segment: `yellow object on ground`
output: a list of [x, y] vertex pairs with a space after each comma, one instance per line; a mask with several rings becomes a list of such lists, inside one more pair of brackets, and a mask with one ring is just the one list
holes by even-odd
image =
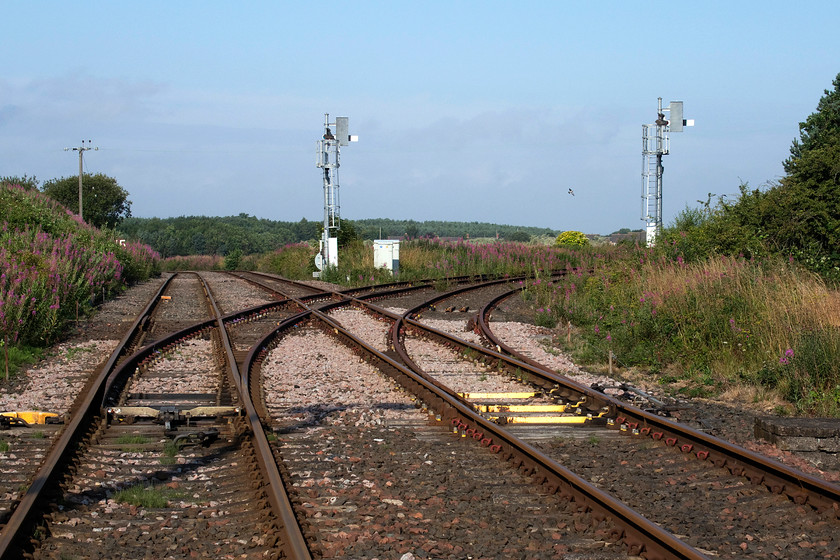
[[562, 413], [567, 411], [570, 407], [570, 405], [559, 404], [561, 405], [475, 405], [476, 409], [481, 412], [515, 412], [536, 413], [557, 412]]
[[49, 412], [37, 411], [16, 411], [14, 412], [2, 412], [0, 415], [12, 418], [16, 418], [22, 420], [28, 424], [47, 424], [47, 418], [51, 418], [58, 417], [58, 414]]
[[517, 417], [510, 417], [491, 417], [490, 420], [496, 423], [503, 424], [584, 424], [592, 419], [585, 416], [539, 416]]
[[538, 394], [534, 392], [513, 392], [509, 393], [459, 393], [460, 396], [467, 399], [521, 399], [534, 398]]

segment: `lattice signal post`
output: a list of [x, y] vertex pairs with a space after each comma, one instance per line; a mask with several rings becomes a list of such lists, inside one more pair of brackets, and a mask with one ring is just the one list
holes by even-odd
[[[646, 223], [646, 243], [651, 246], [655, 244], [656, 238], [662, 231], [662, 180], [663, 172], [662, 157], [670, 152], [670, 132], [682, 132], [684, 127], [694, 125], [694, 120], [683, 120], [683, 101], [671, 101], [669, 106], [663, 109], [662, 104], [662, 98], [658, 98], [657, 120], [652, 124], [643, 124], [643, 158], [642, 181], [642, 218]], [[669, 120], [664, 119], [666, 110], [669, 114]]]
[[358, 136], [349, 136], [349, 117], [336, 117], [334, 124], [329, 122], [329, 114], [325, 114], [324, 128], [325, 132], [317, 144], [317, 157], [316, 166], [323, 170], [324, 208], [324, 217], [323, 230], [319, 253], [315, 259], [315, 264], [320, 272], [325, 266], [338, 267], [337, 233], [340, 228], [339, 184], [338, 171], [340, 164], [340, 147], [345, 146], [352, 142], [358, 141]]

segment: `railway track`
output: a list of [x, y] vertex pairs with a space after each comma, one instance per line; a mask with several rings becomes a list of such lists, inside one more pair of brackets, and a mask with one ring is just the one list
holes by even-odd
[[[576, 383], [506, 346], [491, 329], [489, 316], [512, 292], [509, 280], [488, 285], [475, 278], [458, 279], [458, 289], [440, 295], [431, 283], [400, 284], [334, 292], [265, 275], [205, 273], [205, 289], [182, 275], [159, 313], [132, 337], [144, 345], [103, 381], [110, 424], [93, 418], [85, 444], [96, 459], [73, 466], [65, 502], [79, 508], [69, 513], [40, 499], [35, 510], [52, 509], [47, 518], [28, 517], [16, 537], [0, 534], [2, 546], [26, 551], [34, 534], [41, 557], [72, 557], [78, 550], [59, 545], [84, 533], [89, 541], [110, 534], [135, 554], [152, 549], [172, 557], [220, 553], [291, 557], [389, 557], [410, 552], [422, 557], [559, 557], [570, 553], [595, 557], [697, 558], [734, 554], [751, 557], [827, 557], [837, 553], [837, 504], [831, 483], [799, 477], [788, 468], [758, 471], [767, 461], [739, 455], [739, 449]], [[166, 507], [147, 509], [138, 529], [139, 511], [112, 499], [119, 488], [155, 487], [166, 496]], [[176, 306], [203, 309], [204, 291], [219, 298], [213, 318], [180, 315]], [[235, 416], [190, 414], [188, 429], [183, 427], [185, 411], [216, 407], [239, 408]], [[126, 410], [155, 409], [159, 425], [151, 425]], [[184, 384], [164, 388], [165, 372], [181, 369]], [[173, 474], [160, 463], [167, 456], [189, 475]], [[299, 528], [301, 540], [289, 548], [286, 530]], [[179, 432], [166, 425], [164, 409], [182, 411], [169, 418]], [[237, 520], [259, 517], [259, 531]], [[204, 378], [204, 385], [192, 385], [186, 378]], [[802, 531], [793, 541], [784, 530]], [[192, 352], [205, 358], [190, 363]]]
[[[391, 381], [328, 336], [336, 328], [321, 321], [320, 326], [300, 326], [276, 342], [263, 341], [273, 349], [262, 353], [257, 371], [250, 371], [251, 380], [260, 379], [266, 408], [262, 422], [275, 434], [276, 453], [288, 470], [304, 532], [317, 543], [318, 554], [327, 557], [387, 557], [408, 552], [441, 557], [504, 557], [530, 550], [533, 557], [553, 557], [570, 549], [600, 553], [602, 558], [625, 557], [625, 553], [605, 540], [606, 535], [595, 528], [581, 533], [574, 532], [582, 514], [553, 502], [549, 511], [545, 500], [525, 478], [506, 469], [493, 456], [471, 453], [469, 444], [446, 428]], [[486, 538], [504, 526], [503, 538]], [[400, 472], [412, 473], [411, 478], [399, 476]]]
[[[521, 440], [540, 440], [538, 447], [550, 458], [584, 475], [599, 488], [607, 491], [705, 554], [735, 554], [746, 557], [783, 557], [794, 552], [797, 557], [832, 557], [840, 550], [838, 539], [838, 487], [657, 415], [628, 405], [613, 397], [596, 393], [552, 372], [546, 377], [541, 374], [546, 368], [505, 345], [493, 334], [487, 315], [494, 305], [514, 292], [508, 292], [497, 297], [485, 306], [475, 321], [488, 345], [517, 358], [518, 377], [529, 377], [545, 390], [564, 395], [569, 402], [583, 402], [583, 411], [608, 410], [610, 429], [630, 437], [620, 438], [589, 428], [581, 434], [572, 429], [555, 430], [556, 438], [546, 438], [542, 429], [533, 437], [528, 426], [512, 430]], [[437, 340], [458, 348], [475, 360], [493, 364], [496, 370], [502, 367], [492, 351], [482, 353], [479, 348], [462, 345], [446, 335], [434, 334]], [[407, 320], [416, 329], [417, 323], [412, 319]]]
[[[171, 292], [196, 312], [193, 297], [199, 287], [209, 303], [200, 305], [205, 319], [173, 335], [163, 336], [114, 366], [120, 353], [115, 353], [87, 398], [87, 404], [79, 409], [44, 464], [35, 482], [15, 511], [0, 537], [0, 557], [17, 558], [31, 548], [35, 557], [47, 558], [215, 557], [307, 557], [307, 550], [294, 525], [284, 524], [294, 516], [281, 508], [285, 496], [270, 455], [266, 458], [267, 442], [259, 442], [261, 431], [255, 434], [248, 416], [253, 406], [238, 394], [239, 375], [233, 355], [219, 312], [204, 282], [194, 277], [182, 292]], [[136, 323], [148, 326], [165, 322], [145, 313]], [[158, 296], [154, 301], [172, 301], [173, 296]], [[138, 338], [134, 331], [123, 342]]]
[[[609, 432], [593, 433], [593, 426], [588, 426], [583, 437], [579, 434], [571, 435], [571, 430], [561, 418], [562, 428], [546, 428], [544, 420], [535, 419], [538, 429], [531, 427], [517, 427], [510, 431], [523, 440], [542, 440], [543, 449], [552, 452], [545, 456], [550, 460], [559, 459], [570, 465], [568, 453], [556, 452], [557, 443], [566, 440], [577, 443], [577, 456], [582, 456], [580, 442], [592, 447], [603, 440], [608, 457], [615, 457], [615, 447], [620, 447], [620, 453], [641, 456], [643, 451], [650, 449], [647, 460], [638, 462], [635, 470], [612, 476], [593, 475], [587, 479], [591, 482], [601, 482], [600, 488], [609, 490], [666, 527], [675, 535], [681, 535], [692, 539], [695, 554], [735, 553], [760, 557], [767, 554], [776, 554], [790, 546], [787, 530], [795, 526], [812, 540], [799, 540], [813, 554], [833, 554], [838, 546], [833, 535], [837, 527], [836, 520], [823, 520], [821, 515], [835, 511], [836, 506], [829, 508], [821, 507], [826, 496], [823, 492], [811, 494], [811, 506], [804, 508], [799, 507], [809, 499], [795, 495], [779, 499], [781, 489], [770, 482], [780, 471], [791, 477], [785, 466], [766, 463], [767, 469], [757, 478], [756, 474], [743, 478], [745, 470], [716, 468], [727, 463], [725, 459], [707, 461], [710, 454], [703, 449], [691, 456], [692, 443], [687, 443], [695, 435], [681, 427], [667, 429], [680, 434], [681, 441], [652, 430], [645, 415], [641, 412], [646, 424], [633, 426], [625, 417], [618, 416], [618, 425]], [[609, 415], [613, 421], [617, 410], [624, 414], [639, 414], [625, 404], [593, 394], [590, 390], [570, 384], [558, 384], [555, 378], [551, 387], [544, 378], [538, 385], [543, 391], [563, 395], [566, 407]], [[685, 482], [704, 496], [703, 514], [697, 515], [696, 494], [673, 500], [677, 504], [685, 503], [686, 507], [680, 511], [673, 505], [666, 506], [664, 515], [658, 507], [650, 508], [651, 489], [667, 488], [683, 484], [678, 481], [684, 477]], [[491, 369], [478, 369], [462, 388], [462, 393], [479, 391], [483, 382], [496, 373]], [[628, 449], [627, 442], [614, 436], [635, 430], [637, 435], [652, 435], [652, 439]], [[584, 459], [573, 465], [582, 472], [601, 472], [598, 468], [593, 471], [591, 463], [598, 464], [599, 459], [590, 459], [588, 465]], [[729, 467], [737, 457], [751, 461], [750, 453], [732, 446]], [[463, 419], [453, 420], [464, 431], [475, 435], [479, 428]], [[731, 448], [728, 444], [700, 434], [699, 440], [708, 448], [710, 442], [722, 448]], [[515, 464], [525, 465], [535, 457], [516, 457], [517, 453], [508, 452], [508, 457]], [[618, 492], [617, 485], [622, 479], [628, 487], [637, 490], [635, 499], [627, 492]], [[768, 515], [756, 515], [752, 508], [758, 504], [773, 508]], [[744, 537], [741, 531], [745, 522], [750, 523], [754, 534]], [[414, 371], [424, 371], [404, 353], [402, 362], [411, 363]], [[439, 308], [435, 303], [425, 302], [415, 310]], [[676, 457], [689, 465], [675, 466], [681, 461], [674, 461], [674, 448], [683, 453]], [[447, 372], [435, 377], [443, 387], [447, 382]], [[800, 479], [800, 487], [805, 487], [810, 477], [803, 475]], [[628, 480], [646, 480], [646, 484], [626, 484]], [[520, 371], [517, 376], [523, 379], [530, 377], [531, 373]], [[831, 484], [820, 485], [829, 491], [827, 499], [831, 500]], [[593, 497], [577, 496], [578, 501], [591, 501]], [[718, 511], [718, 515], [710, 521], [707, 513]], [[445, 307], [452, 313], [459, 305], [449, 305]], [[506, 389], [506, 393], [521, 392], [515, 387]], [[467, 353], [476, 352], [476, 348], [463, 347]], [[485, 355], [477, 360], [492, 360], [492, 356]], [[412, 320], [411, 326], [419, 330], [420, 325]], [[716, 499], [724, 500], [716, 505], [709, 503]], [[630, 461], [620, 460], [618, 465], [625, 465]], [[493, 339], [494, 345], [500, 349], [499, 341]], [[502, 408], [508, 407], [513, 403], [502, 403]], [[526, 467], [533, 475], [536, 468]], [[500, 369], [500, 362], [495, 362], [495, 369]], [[750, 483], [763, 483], [766, 488]], [[395, 347], [400, 339], [395, 335]], [[438, 354], [441, 350], [433, 350], [431, 354]], [[662, 438], [662, 445], [655, 444]], [[493, 334], [488, 330], [484, 336]], [[450, 339], [449, 344], [458, 344]], [[614, 467], [613, 472], [622, 472]]]

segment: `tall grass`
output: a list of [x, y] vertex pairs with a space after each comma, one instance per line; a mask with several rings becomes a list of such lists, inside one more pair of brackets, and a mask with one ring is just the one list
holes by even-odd
[[277, 250], [267, 254], [257, 261], [257, 269], [266, 272], [276, 273], [291, 279], [301, 280], [312, 279], [312, 273], [315, 269], [313, 260], [316, 250], [305, 243], [288, 244]]
[[579, 271], [542, 290], [540, 296], [558, 320], [569, 320], [579, 329], [586, 343], [579, 355], [591, 361], [604, 360], [610, 350], [625, 364], [666, 371], [672, 378], [698, 381], [712, 392], [740, 383], [773, 388], [803, 411], [840, 416], [840, 300], [818, 277], [784, 260], [762, 261], [720, 256], [691, 264], [662, 257], [654, 258], [651, 252], [639, 250], [635, 260], [603, 261], [590, 272]]
[[0, 344], [4, 346], [3, 358], [6, 368], [13, 353], [9, 347], [25, 345], [40, 346], [53, 342], [60, 334], [68, 321], [89, 310], [97, 298], [105, 298], [123, 289], [126, 281], [141, 280], [156, 272], [159, 255], [147, 246], [134, 242], [121, 247], [116, 241], [113, 232], [90, 227], [57, 203], [35, 191], [3, 183], [0, 187], [0, 209], [4, 218], [0, 225]]
[[[474, 243], [461, 241], [447, 242], [436, 239], [421, 239], [401, 243], [399, 251], [399, 272], [396, 279], [389, 271], [374, 267], [372, 245], [359, 241], [353, 242], [339, 249], [339, 267], [328, 268], [320, 274], [323, 280], [345, 285], [358, 285], [390, 282], [395, 280], [410, 281], [422, 279], [447, 279], [464, 275], [509, 276], [545, 275], [553, 270], [562, 269], [585, 260], [586, 251], [581, 253], [547, 246], [508, 242]], [[267, 255], [258, 262], [259, 269], [298, 279], [312, 278], [315, 248], [306, 244], [291, 244]]]

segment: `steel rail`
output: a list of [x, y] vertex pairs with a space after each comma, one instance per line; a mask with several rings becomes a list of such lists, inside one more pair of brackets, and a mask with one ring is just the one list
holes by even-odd
[[257, 461], [269, 488], [268, 498], [278, 519], [281, 523], [284, 538], [280, 540], [286, 557], [298, 560], [311, 560], [312, 556], [297, 520], [282, 478], [272, 452], [271, 446], [266, 436], [250, 394], [245, 387], [224, 322], [222, 315], [210, 290], [203, 278], [199, 275], [212, 307], [219, 335], [224, 349], [230, 371], [245, 412], [245, 416], [254, 444]]
[[106, 389], [106, 383], [130, 342], [140, 331], [145, 320], [151, 315], [168, 285], [177, 273], [167, 278], [134, 322], [107, 361], [96, 374], [95, 380], [80, 402], [80, 406], [49, 451], [34, 479], [6, 524], [0, 537], [0, 560], [4, 560], [18, 557], [15, 544], [25, 537], [23, 533], [25, 528], [32, 525], [38, 512], [37, 507], [43, 504], [46, 492], [55, 487], [64, 474], [63, 469], [71, 460], [75, 450], [82, 441], [87, 430], [100, 410], [99, 404]]
[[[700, 560], [708, 558], [614, 498], [573, 473], [558, 463], [481, 416], [459, 397], [424, 374], [416, 371], [375, 349], [320, 311], [312, 309], [298, 314], [285, 320], [252, 347], [244, 362], [243, 383], [248, 386], [253, 399], [257, 389], [258, 370], [276, 340], [291, 329], [308, 323], [321, 328], [328, 334], [336, 337], [361, 357], [382, 371], [440, 415], [441, 421], [460, 430], [480, 444], [510, 461], [525, 474], [531, 476], [545, 487], [549, 493], [557, 493], [574, 501], [583, 510], [593, 510], [593, 517], [598, 522], [610, 517], [615, 527], [612, 538], [623, 540], [631, 553], [640, 554], [651, 560], [682, 559]], [[261, 413], [264, 422], [271, 422], [264, 408]]]
[[[835, 517], [840, 518], [840, 486], [801, 472], [784, 464], [703, 432], [681, 425], [598, 392], [594, 397], [590, 390], [586, 396], [600, 399], [604, 406], [614, 409], [616, 417], [614, 427], [634, 435], [649, 437], [692, 454], [699, 459], [710, 461], [718, 467], [726, 467], [732, 474], [746, 476], [753, 484], [762, 484], [773, 493], [783, 493], [798, 504], [809, 504], [818, 511], [833, 511]], [[494, 298], [479, 311], [477, 323], [482, 335], [490, 341], [498, 350], [513, 357], [557, 383], [574, 390], [579, 390], [580, 385], [509, 347], [496, 337], [489, 325], [489, 315], [498, 303], [520, 291], [512, 290]]]
[[[272, 290], [274, 289], [247, 277], [251, 275], [261, 277], [298, 286], [312, 290], [320, 290], [325, 294], [332, 294], [352, 298], [367, 299], [379, 297], [394, 297], [401, 294], [433, 287], [439, 281], [435, 279], [427, 279], [412, 281], [402, 281], [336, 290], [329, 290], [309, 285], [302, 282], [286, 279], [275, 275], [253, 271], [227, 273], [230, 274], [248, 282]], [[516, 281], [527, 277], [523, 276], [500, 278], [495, 277], [491, 278], [484, 275], [467, 275], [448, 278], [447, 281], [459, 284]], [[566, 272], [560, 271], [555, 274], [563, 274]], [[451, 295], [453, 292], [445, 292]]]
[[[32, 485], [0, 535], [0, 560], [20, 557], [14, 549], [14, 542], [23, 538], [22, 528], [31, 524], [35, 513], [35, 506], [43, 503], [45, 493], [57, 486], [63, 474], [59, 467], [64, 467], [74, 459], [76, 451], [72, 444], [79, 444], [83, 439], [88, 427], [98, 415], [104, 416], [104, 409], [112, 404], [113, 394], [122, 390], [133, 372], [146, 361], [200, 332], [227, 323], [233, 323], [288, 306], [295, 303], [288, 300], [259, 305], [223, 316], [211, 297], [215, 318], [199, 322], [164, 337], [136, 351], [114, 368], [124, 349], [119, 347], [99, 374], [93, 390], [88, 393], [78, 414], [73, 418], [56, 443]], [[246, 410], [246, 420], [256, 442], [255, 447], [263, 448], [256, 454], [261, 469], [275, 473], [267, 475], [271, 488], [276, 490], [278, 481], [282, 489], [282, 481], [264, 432], [253, 429], [256, 413], [249, 395], [242, 392], [241, 375], [237, 369], [232, 371], [235, 389], [240, 391], [241, 402]], [[295, 560], [309, 560], [311, 557], [293, 513], [279, 513], [284, 510], [276, 505], [284, 500], [272, 491], [268, 496], [287, 535], [297, 530], [298, 536], [289, 536], [291, 558]], [[131, 330], [121, 342], [122, 347], [135, 336], [141, 325], [151, 313], [174, 274], [152, 299]], [[236, 364], [229, 340], [224, 349], [229, 363]], [[206, 293], [210, 296], [209, 290], [201, 278]], [[225, 333], [224, 329], [219, 329], [218, 333]], [[269, 452], [266, 459], [265, 452], [266, 448]]]

